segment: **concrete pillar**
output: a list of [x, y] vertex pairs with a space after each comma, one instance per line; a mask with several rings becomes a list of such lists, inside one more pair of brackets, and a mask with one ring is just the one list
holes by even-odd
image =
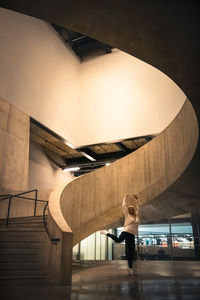
[[29, 151], [29, 130], [30, 123], [29, 116], [4, 100], [0, 97], [0, 190], [1, 194], [6, 192], [27, 190], [28, 186], [28, 173]]
[[191, 219], [193, 231], [194, 243], [194, 248], [196, 260], [200, 260], [200, 215], [195, 213], [192, 213], [192, 219]]
[[53, 219], [49, 211], [48, 216], [48, 228], [50, 235], [55, 238], [60, 240], [57, 242], [51, 242], [46, 234], [44, 253], [43, 252], [44, 258], [44, 263], [51, 283], [57, 285], [71, 285], [72, 279], [72, 260], [73, 238], [73, 232], [62, 232]]

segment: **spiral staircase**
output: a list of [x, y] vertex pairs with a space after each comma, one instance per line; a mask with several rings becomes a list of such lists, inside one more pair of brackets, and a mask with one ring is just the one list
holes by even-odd
[[[147, 4], [144, 0], [121, 3], [121, 1], [107, 1], [61, 1], [58, 7], [55, 1], [43, 1], [39, 3], [32, 1], [3, 1], [3, 7], [34, 16], [84, 34], [125, 51], [151, 64], [161, 70], [176, 82], [185, 92], [195, 108], [195, 113], [190, 101], [186, 99], [181, 111], [166, 129], [140, 149], [113, 163], [108, 167], [104, 167], [93, 172], [77, 178], [68, 183], [58, 186], [51, 194], [49, 200], [49, 225], [52, 233], [60, 238], [60, 242], [53, 244], [49, 242], [47, 254], [49, 271], [54, 279], [61, 283], [70, 282], [71, 247], [90, 234], [97, 230], [111, 226], [121, 218], [121, 201], [124, 195], [135, 193], [139, 194], [142, 202], [142, 222], [151, 221], [193, 210], [193, 206], [200, 212], [199, 191], [199, 184], [195, 184], [199, 174], [199, 163], [198, 126], [196, 116], [199, 117], [198, 88], [199, 75], [197, 45], [195, 38], [195, 34], [198, 23], [196, 13], [190, 4], [179, 6], [178, 2], [164, 4], [159, 2], [154, 5]], [[194, 156], [193, 162], [187, 167]], [[190, 18], [187, 23], [184, 18]], [[196, 156], [194, 155], [197, 146]]]

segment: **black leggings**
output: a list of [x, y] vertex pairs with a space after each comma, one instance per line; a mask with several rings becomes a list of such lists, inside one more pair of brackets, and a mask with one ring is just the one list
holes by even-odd
[[124, 231], [119, 235], [121, 236], [117, 237], [116, 236], [109, 233], [106, 235], [111, 238], [116, 242], [119, 243], [125, 240], [125, 241], [126, 259], [128, 260], [128, 264], [129, 268], [132, 268], [133, 263], [133, 259], [135, 259], [135, 235]]

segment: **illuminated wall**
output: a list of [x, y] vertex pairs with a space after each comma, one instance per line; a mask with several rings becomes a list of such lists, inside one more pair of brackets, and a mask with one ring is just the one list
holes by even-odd
[[32, 141], [30, 142], [29, 161], [29, 178], [28, 183], [29, 189], [34, 189], [51, 190], [56, 187], [56, 186], [59, 182], [66, 181], [64, 182], [70, 181], [73, 177], [69, 172], [65, 172], [59, 168], [52, 162], [51, 163], [45, 154], [41, 146]]
[[175, 84], [161, 72], [147, 64], [127, 54], [115, 49], [112, 54], [104, 55], [81, 64], [71, 50], [65, 46], [51, 26], [46, 22], [24, 15], [0, 8], [0, 94], [2, 98], [11, 103], [77, 146], [161, 132], [172, 121], [184, 102], [185, 96]]
[[79, 74], [80, 64], [78, 59], [73, 52], [65, 47], [62, 41], [58, 38], [57, 34], [49, 24], [41, 20], [0, 8], [0, 85], [0, 96], [51, 129], [67, 139], [71, 140], [76, 133], [79, 114]]
[[146, 135], [154, 133], [158, 133], [165, 129], [174, 118], [179, 111], [186, 98], [183, 92], [177, 86], [177, 85], [164, 74], [153, 67], [115, 48], [111, 54], [97, 57], [81, 64], [81, 94], [82, 98], [80, 104], [82, 107], [82, 128], [87, 134], [87, 141], [83, 134], [80, 144], [84, 144], [96, 143], [124, 138]]
[[[90, 260], [112, 260], [112, 240], [107, 237], [104, 235], [100, 234], [100, 232], [98, 231], [81, 241], [79, 245], [76, 245], [73, 249], [73, 259]], [[79, 254], [79, 250], [80, 248], [80, 252]]]

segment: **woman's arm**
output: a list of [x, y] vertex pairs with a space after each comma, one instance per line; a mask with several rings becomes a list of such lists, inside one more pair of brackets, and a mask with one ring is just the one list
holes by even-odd
[[138, 201], [137, 206], [137, 218], [140, 223], [141, 209], [141, 202], [140, 198], [137, 197]]
[[125, 196], [122, 203], [122, 209], [125, 216], [129, 215], [128, 214], [128, 209], [126, 201], [127, 197], [128, 196]]

